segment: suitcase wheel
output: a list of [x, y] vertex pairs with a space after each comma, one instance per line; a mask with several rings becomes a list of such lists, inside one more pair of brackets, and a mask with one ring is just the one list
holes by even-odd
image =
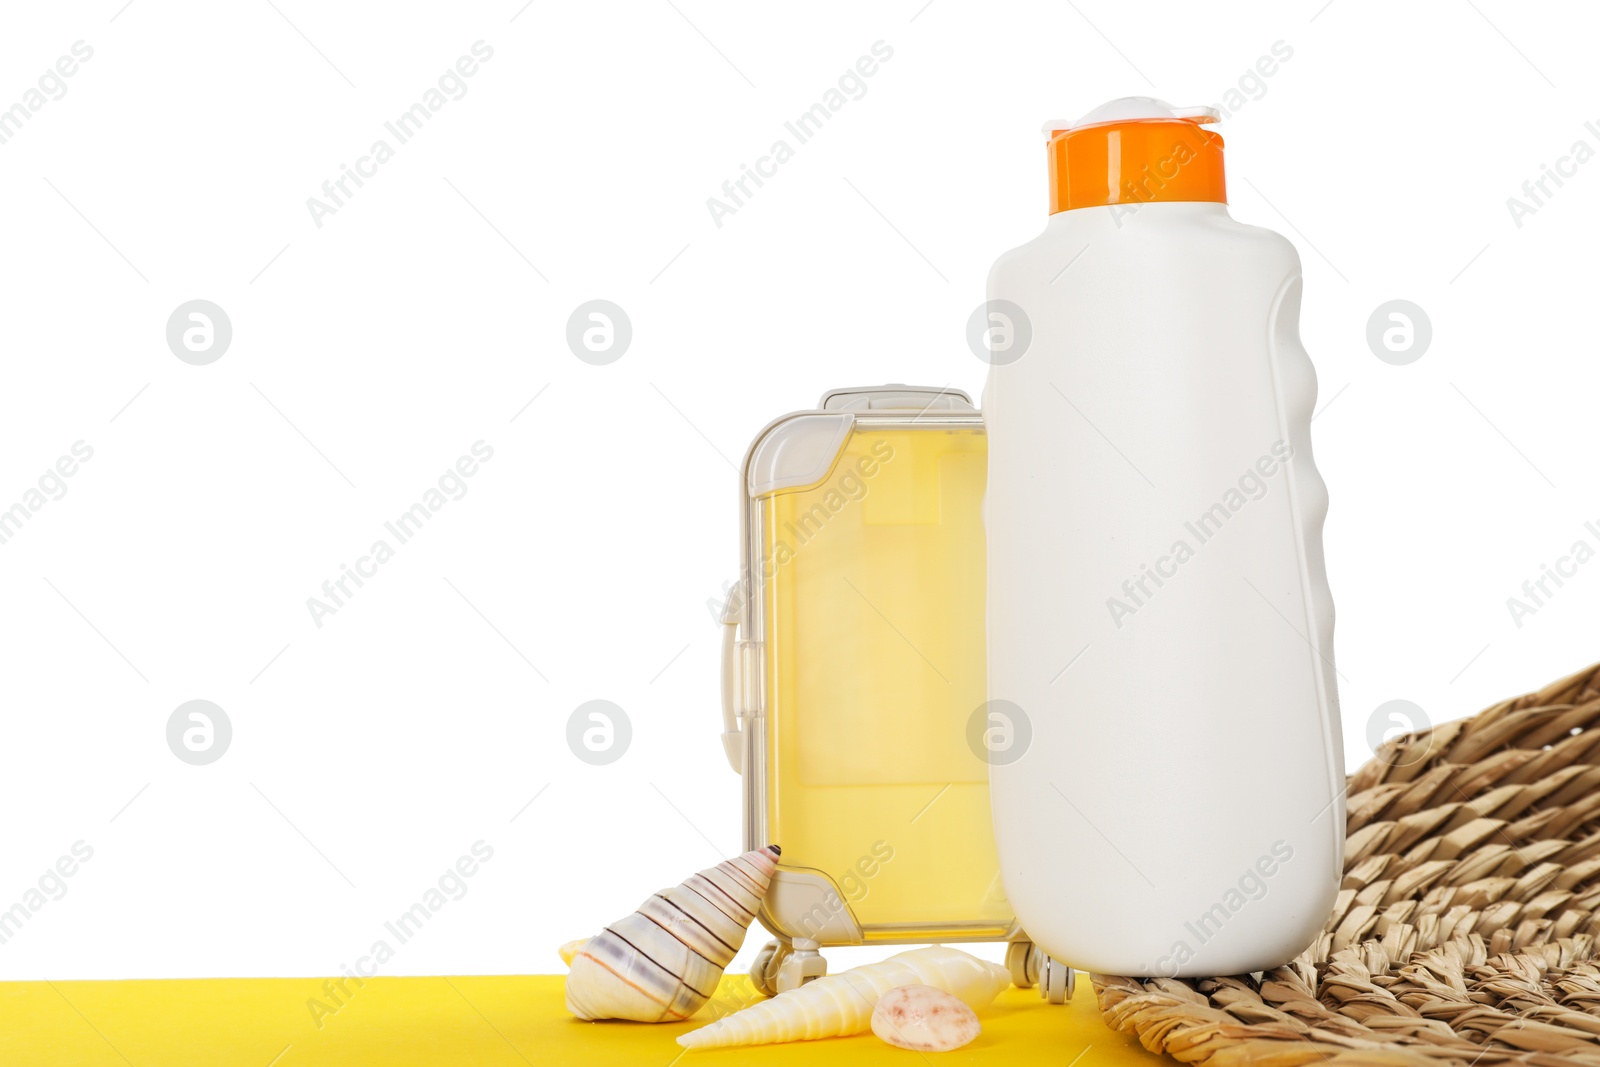
[[818, 942], [806, 939], [795, 939], [790, 943], [782, 945], [779, 950], [783, 957], [777, 961], [775, 986], [778, 993], [790, 991], [827, 974], [827, 963], [818, 950]]
[[1015, 941], [1008, 944], [1005, 961], [1014, 985], [1021, 989], [1031, 988], [1035, 983], [1035, 976], [1029, 973], [1028, 966], [1029, 955], [1034, 946], [1030, 941]]
[[1064, 1004], [1072, 998], [1075, 988], [1075, 977], [1072, 969], [1047, 955], [1036, 945], [1028, 941], [1017, 941], [1008, 945], [1005, 964], [1011, 973], [1013, 984], [1019, 988], [1029, 988], [1037, 984], [1042, 998], [1053, 1004]]
[[792, 948], [785, 942], [777, 940], [769, 940], [759, 949], [750, 971], [750, 976], [755, 990], [763, 996], [770, 997], [776, 995], [778, 969], [784, 958], [792, 952]]
[[1047, 1002], [1053, 1004], [1064, 1004], [1072, 998], [1075, 988], [1075, 976], [1071, 968], [1045, 955], [1040, 975], [1040, 994]]

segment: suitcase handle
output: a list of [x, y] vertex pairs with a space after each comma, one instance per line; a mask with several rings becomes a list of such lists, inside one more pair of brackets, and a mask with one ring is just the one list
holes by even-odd
[[945, 411], [969, 412], [974, 410], [969, 395], [963, 391], [946, 387], [910, 386], [898, 383], [890, 383], [884, 386], [840, 388], [824, 393], [818, 404], [819, 409], [827, 411], [915, 410], [926, 413]]
[[721, 666], [721, 695], [723, 730], [721, 738], [725, 753], [731, 766], [736, 773], [743, 774], [743, 749], [737, 704], [739, 689], [737, 654], [737, 634], [739, 623], [739, 612], [735, 605], [735, 597], [739, 595], [740, 586], [736, 585], [729, 590], [722, 615], [723, 632]]

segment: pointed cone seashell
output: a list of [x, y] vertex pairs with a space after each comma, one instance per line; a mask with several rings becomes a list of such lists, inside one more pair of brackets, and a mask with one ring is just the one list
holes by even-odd
[[925, 985], [952, 994], [975, 1010], [986, 1006], [1011, 983], [1008, 969], [953, 948], [936, 946], [900, 953], [886, 960], [823, 977], [676, 1038], [679, 1044], [689, 1049], [727, 1046], [763, 1044], [857, 1034], [869, 1030], [877, 1000], [893, 988], [909, 985]]
[[646, 1022], [680, 1021], [693, 1015], [714, 993], [724, 970], [736, 955], [770, 885], [780, 848], [771, 844], [699, 872], [678, 885], [652, 895], [641, 907], [576, 948], [566, 982], [566, 1008], [581, 1020], [622, 1019]]

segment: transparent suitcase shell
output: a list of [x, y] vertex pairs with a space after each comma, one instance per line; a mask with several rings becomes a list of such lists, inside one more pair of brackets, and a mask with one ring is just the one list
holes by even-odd
[[967, 737], [985, 696], [983, 495], [987, 454], [981, 416], [962, 392], [890, 386], [828, 393], [818, 409], [777, 419], [755, 439], [744, 462], [744, 567], [725, 608], [724, 746], [744, 781], [746, 846], [779, 843], [783, 859], [760, 917], [784, 950], [846, 944], [1016, 940], [1021, 937], [1002, 888], [990, 816], [987, 766]]

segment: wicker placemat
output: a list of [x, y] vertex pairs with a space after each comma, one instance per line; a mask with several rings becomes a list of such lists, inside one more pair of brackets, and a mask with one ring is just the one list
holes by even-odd
[[1534, 693], [1493, 706], [1474, 717], [1392, 740], [1348, 780], [1346, 868], [1333, 913], [1317, 941], [1291, 964], [1262, 975], [1179, 980], [1091, 976], [1106, 1023], [1136, 1035], [1148, 1049], [1208, 1067], [1286, 1067], [1329, 1060], [1342, 1065], [1591, 1064], [1600, 1067], [1600, 733], [1600, 664]]

